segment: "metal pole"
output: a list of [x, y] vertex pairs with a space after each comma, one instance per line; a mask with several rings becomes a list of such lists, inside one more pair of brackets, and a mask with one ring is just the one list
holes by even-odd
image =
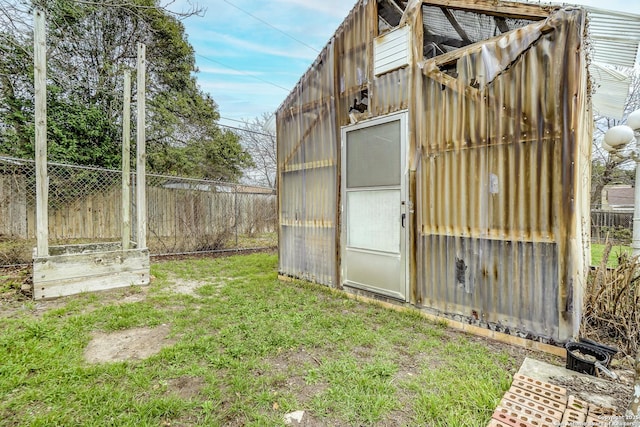
[[635, 133], [636, 139], [636, 156], [635, 160], [636, 164], [635, 178], [634, 199], [633, 235], [632, 240], [632, 257], [640, 257], [640, 158], [638, 158], [638, 151], [640, 148], [640, 132], [636, 131]]

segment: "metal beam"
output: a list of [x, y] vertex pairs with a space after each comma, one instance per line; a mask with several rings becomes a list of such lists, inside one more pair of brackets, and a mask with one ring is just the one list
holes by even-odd
[[507, 1], [495, 0], [424, 0], [423, 4], [428, 5], [446, 7], [452, 9], [464, 10], [472, 12], [484, 13], [489, 15], [523, 19], [540, 20], [548, 17], [553, 11], [560, 8], [556, 6], [536, 5], [517, 3]]
[[501, 33], [505, 33], [510, 31], [510, 29], [508, 26], [504, 17], [495, 17], [495, 21], [498, 28]]
[[462, 27], [457, 20], [453, 15], [450, 10], [442, 6], [440, 9], [455, 30], [460, 36], [465, 44], [471, 44], [472, 42], [466, 32]]

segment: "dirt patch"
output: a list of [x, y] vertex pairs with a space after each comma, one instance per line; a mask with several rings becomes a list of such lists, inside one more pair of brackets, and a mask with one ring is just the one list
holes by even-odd
[[181, 294], [188, 295], [196, 297], [201, 297], [197, 294], [196, 290], [201, 287], [207, 284], [207, 282], [201, 281], [193, 281], [180, 279], [176, 278], [177, 279], [173, 279], [173, 284], [167, 289], [171, 292]]
[[175, 344], [175, 341], [167, 338], [170, 330], [169, 325], [162, 325], [155, 328], [141, 328], [131, 329], [109, 333], [95, 333], [92, 340], [85, 350], [85, 359], [90, 363], [100, 363], [144, 359], [156, 354], [164, 347]]
[[[306, 366], [317, 367], [321, 366], [323, 360], [330, 358], [330, 356], [324, 352], [315, 349], [310, 351], [304, 347], [297, 351], [286, 351], [281, 353], [276, 357], [265, 360], [265, 364], [269, 367], [269, 374], [279, 379], [274, 383], [270, 385], [275, 389], [279, 389], [288, 391], [294, 393], [303, 405], [311, 400], [315, 396], [325, 391], [328, 386], [325, 382], [310, 383], [305, 379], [306, 371]], [[257, 372], [261, 376], [264, 372]]]
[[204, 286], [213, 286], [214, 288], [210, 296], [218, 296], [221, 290], [226, 284], [228, 280], [232, 280], [232, 278], [222, 278], [215, 282], [205, 281], [186, 280], [178, 278], [171, 278], [172, 285], [167, 288], [170, 292], [187, 295], [199, 298], [204, 296], [197, 290]]
[[185, 376], [169, 380], [167, 384], [167, 394], [175, 395], [182, 399], [189, 400], [199, 395], [206, 383], [205, 380], [199, 377], [191, 377]]

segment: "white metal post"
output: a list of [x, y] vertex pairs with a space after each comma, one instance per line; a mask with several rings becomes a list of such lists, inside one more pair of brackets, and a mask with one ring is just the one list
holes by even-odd
[[635, 177], [634, 200], [633, 232], [632, 243], [632, 256], [637, 259], [640, 255], [640, 158], [636, 157], [640, 148], [640, 132], [635, 131], [636, 143], [636, 156], [635, 160], [636, 164]]
[[[636, 164], [635, 178], [633, 227], [632, 238], [632, 256], [636, 257], [640, 256], [640, 109], [629, 114], [627, 118], [627, 125], [620, 125], [612, 127], [605, 133], [602, 145], [604, 149], [617, 159], [633, 159]], [[635, 141], [635, 146], [631, 151], [627, 151], [630, 145]]]

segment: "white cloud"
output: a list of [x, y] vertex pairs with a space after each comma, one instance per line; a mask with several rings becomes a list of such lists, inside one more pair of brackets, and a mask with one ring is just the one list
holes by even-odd
[[207, 74], [211, 74], [229, 76], [259, 76], [263, 74], [263, 73], [255, 71], [247, 71], [233, 70], [228, 68], [211, 66], [204, 66], [206, 67], [199, 66], [199, 80], [202, 80], [202, 75]]
[[241, 95], [246, 95], [257, 98], [265, 98], [270, 97], [283, 98], [288, 95], [285, 90], [271, 85], [267, 83], [255, 82], [242, 82], [219, 79], [204, 79], [199, 82], [200, 87], [204, 90], [214, 95], [223, 93], [235, 98]]
[[226, 34], [222, 34], [210, 31], [207, 35], [208, 40], [215, 40], [218, 46], [222, 45], [227, 48], [232, 48], [236, 52], [242, 52], [245, 56], [251, 52], [263, 55], [267, 55], [293, 59], [301, 59], [309, 61], [314, 60], [318, 52], [314, 52], [304, 46], [292, 48], [289, 48], [281, 42], [279, 44], [261, 43], [255, 42], [251, 37], [241, 38], [234, 35]]
[[326, 0], [320, 1], [298, 0], [275, 0], [276, 3], [280, 3], [284, 5], [291, 5], [316, 12], [319, 12], [338, 19], [346, 17], [348, 13], [356, 3], [343, 0]]

